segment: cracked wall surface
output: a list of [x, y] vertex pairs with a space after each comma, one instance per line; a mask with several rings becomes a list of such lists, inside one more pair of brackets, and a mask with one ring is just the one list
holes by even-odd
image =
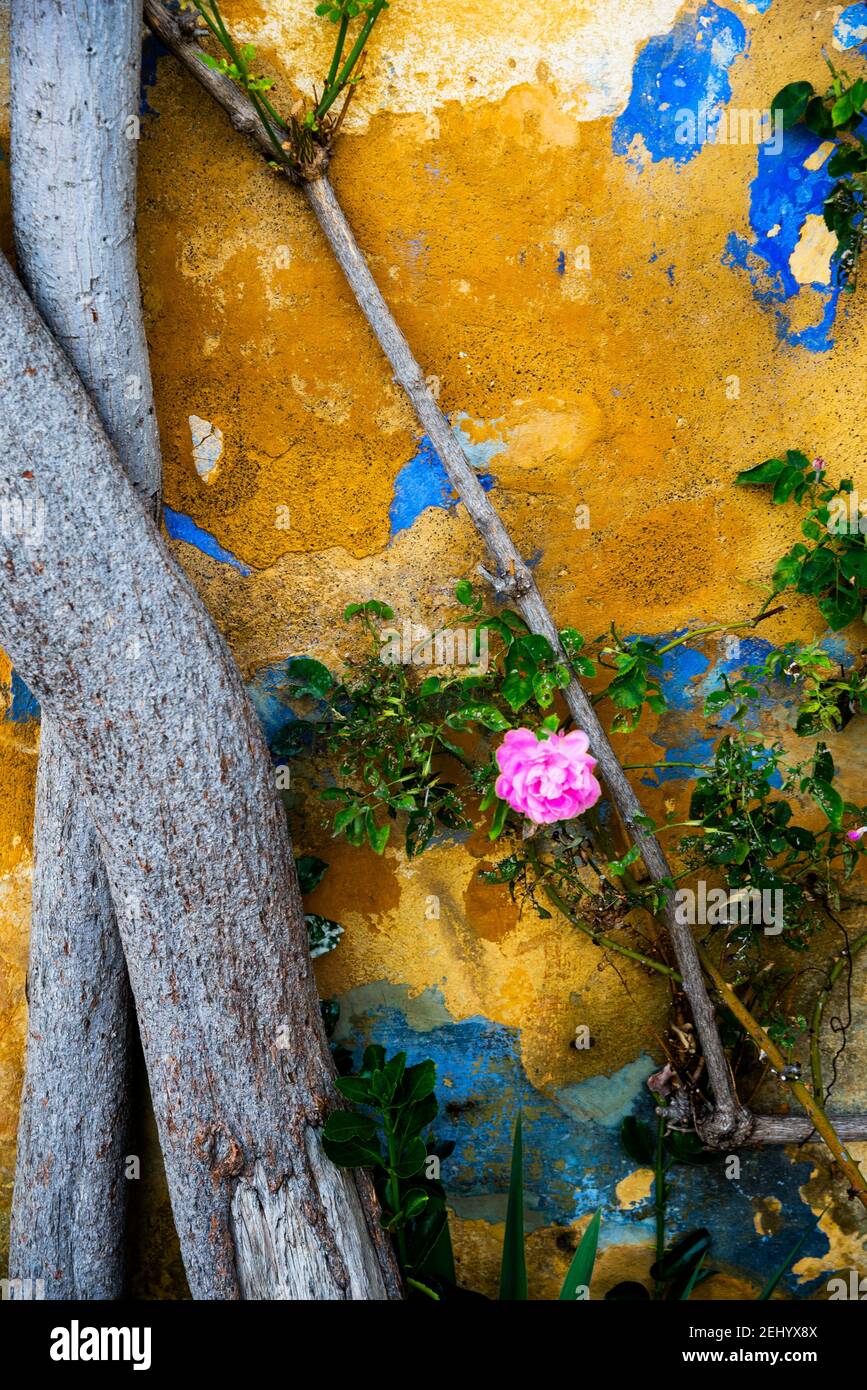
[[[332, 163], [332, 180], [375, 276], [460, 437], [561, 623], [594, 637], [610, 626], [656, 638], [696, 621], [737, 621], [754, 611], [773, 562], [795, 539], [795, 515], [731, 484], [734, 473], [786, 447], [800, 447], [867, 489], [867, 425], [856, 402], [867, 338], [864, 292], [840, 293], [821, 214], [830, 148], [800, 128], [784, 134], [779, 148], [720, 138], [794, 77], [824, 85], [823, 45], [862, 72], [867, 44], [867, 9], [783, 0], [695, 4], [666, 0], [576, 0], [571, 5], [450, 0], [424, 10], [413, 0], [394, 0], [377, 27], [364, 76]], [[338, 617], [347, 602], [376, 597], [429, 626], [482, 557], [477, 538], [362, 319], [303, 199], [252, 153], [190, 79], [148, 38], [144, 47], [138, 250], [164, 460], [167, 534], [236, 655], [269, 732], [279, 724], [268, 681], [293, 654], [336, 664], [353, 649]], [[297, 809], [296, 844], [332, 866], [310, 905], [346, 926], [338, 948], [316, 963], [322, 993], [341, 1001], [340, 1040], [353, 1049], [371, 1038], [438, 1061], [442, 1135], [457, 1142], [445, 1169], [460, 1276], [471, 1286], [495, 1294], [514, 1111], [523, 1107], [531, 1294], [552, 1298], [591, 1211], [604, 1207], [596, 1296], [620, 1279], [645, 1277], [653, 1257], [647, 1174], [623, 1154], [616, 1131], [623, 1114], [648, 1112], [643, 1083], [658, 1061], [666, 990], [630, 965], [613, 970], [564, 921], [520, 914], [503, 889], [482, 885], [474, 873], [489, 851], [484, 833], [438, 845], [416, 863], [390, 847], [383, 859], [331, 839], [321, 810], [311, 802]], [[672, 1222], [714, 1227], [714, 1274], [696, 1296], [739, 1298], [762, 1282], [813, 1218], [825, 1212], [783, 1288], [788, 1296], [822, 1297], [829, 1272], [867, 1268], [864, 1230], [817, 1149], [744, 1154], [740, 1181], [725, 1182], [717, 1168], [677, 1170]], [[0, 723], [0, 1178], [8, 1205], [25, 1025], [24, 978], [37, 720], [7, 664], [0, 666], [7, 715]], [[287, 105], [326, 64], [325, 32], [307, 0], [223, 0], [226, 18], [277, 80], [276, 99]], [[700, 710], [706, 684], [730, 659], [713, 638], [698, 651], [674, 650], [664, 669], [669, 711], [614, 742], [628, 762], [683, 761], [710, 746]], [[144, 1136], [151, 1177], [136, 1229], [147, 1254], [137, 1292], [181, 1292], [152, 1138]], [[862, 966], [855, 983], [855, 1020], [836, 1091], [840, 1110], [867, 1108], [864, 1031], [867, 995]], [[741, 655], [748, 660], [782, 641], [824, 635], [813, 605], [797, 599]], [[849, 797], [864, 800], [867, 751], [857, 720], [831, 742]], [[649, 814], [686, 807], [689, 774], [674, 766], [639, 783]], [[0, 168], [0, 239], [11, 248], [5, 127]], [[593, 1049], [570, 1046], [579, 1022], [591, 1025]], [[785, 711], [767, 711], [766, 726], [788, 736]], [[864, 646], [864, 629], [847, 635], [841, 655]], [[431, 894], [443, 905], [438, 920], [425, 916]]]

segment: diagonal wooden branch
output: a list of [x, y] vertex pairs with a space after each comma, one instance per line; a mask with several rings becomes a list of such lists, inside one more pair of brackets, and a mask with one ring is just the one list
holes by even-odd
[[[533, 577], [480, 484], [448, 422], [427, 387], [424, 375], [375, 282], [322, 167], [314, 178], [302, 184], [304, 192], [370, 326], [432, 442], [455, 489], [496, 563], [495, 588], [498, 596], [513, 601], [529, 625], [561, 650], [557, 629]], [[757, 1123], [769, 1142], [784, 1144], [787, 1125], [792, 1141], [814, 1132], [811, 1122], [753, 1115], [738, 1101], [719, 1034], [697, 947], [688, 927], [677, 920], [673, 894], [666, 890], [664, 913], [685, 993], [690, 1003], [714, 1098], [710, 1113], [695, 1116], [698, 1133], [709, 1147], [727, 1148], [749, 1143]], [[564, 693], [571, 715], [586, 732], [613, 801], [654, 882], [661, 883], [672, 876], [661, 844], [638, 823], [643, 809], [580, 682], [573, 679]], [[243, 91], [204, 63], [189, 19], [179, 25], [158, 0], [144, 0], [145, 19], [153, 31], [227, 114], [234, 128], [250, 139], [270, 161], [274, 150]], [[857, 1194], [863, 1198], [864, 1181], [829, 1122], [803, 1087], [796, 1097], [806, 1106]], [[761, 1044], [764, 1032], [747, 1013], [749, 1033]], [[298, 176], [287, 168], [281, 171], [295, 184]]]

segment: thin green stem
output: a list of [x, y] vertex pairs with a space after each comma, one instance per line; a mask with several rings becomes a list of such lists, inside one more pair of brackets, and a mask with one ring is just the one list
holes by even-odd
[[336, 79], [344, 46], [349, 23], [348, 13], [344, 13], [341, 18], [332, 61], [326, 81], [323, 96], [330, 91]]
[[[666, 1197], [664, 1150], [665, 1128], [665, 1114], [660, 1114], [658, 1118], [655, 1164], [654, 1203], [656, 1238], [656, 1259], [657, 1265], [662, 1261], [665, 1251], [665, 1231]], [[662, 1297], [663, 1281], [657, 1276], [655, 1280], [654, 1296], [657, 1300]]]
[[[398, 1214], [400, 1210], [400, 1200], [399, 1179], [394, 1171], [397, 1160], [396, 1145], [393, 1131], [384, 1115], [384, 1120], [389, 1158], [389, 1176], [387, 1182], [387, 1191], [389, 1203], [394, 1214]], [[407, 1261], [406, 1236], [402, 1227], [399, 1223], [395, 1228], [400, 1264], [402, 1270], [406, 1269]]]
[[321, 120], [336, 100], [348, 81], [379, 15], [384, 7], [384, 0], [377, 0], [367, 18], [334, 85], [324, 93], [315, 111], [316, 120]]
[[249, 73], [247, 65], [238, 52], [231, 35], [225, 23], [215, 0], [211, 0], [212, 17], [202, 8], [200, 12], [206, 24], [230, 57], [242, 79], [240, 84], [253, 104], [279, 159], [286, 163], [286, 154], [270, 123], [266, 109], [271, 112], [277, 122], [283, 126], [282, 120], [273, 110], [271, 104], [249, 85]]
[[659, 761], [657, 762], [637, 764], [622, 764], [624, 770], [634, 770], [658, 768], [683, 767], [705, 769], [712, 766], [708, 764], [683, 761]]
[[543, 866], [537, 850], [531, 841], [527, 841], [527, 857], [535, 869], [543, 891], [548, 899], [574, 926], [598, 945], [611, 950], [672, 979], [682, 984], [681, 975], [671, 967], [622, 945], [606, 935], [595, 932], [591, 927], [579, 919], [567, 901], [547, 879], [548, 870]]

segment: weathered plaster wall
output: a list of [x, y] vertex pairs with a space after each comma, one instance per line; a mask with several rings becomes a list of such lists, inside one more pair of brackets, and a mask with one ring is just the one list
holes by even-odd
[[[595, 635], [609, 625], [656, 636], [696, 619], [738, 619], [751, 611], [772, 559], [790, 543], [793, 520], [730, 484], [733, 473], [783, 446], [804, 446], [867, 485], [865, 425], [857, 388], [867, 335], [864, 293], [842, 297], [830, 284], [830, 245], [820, 226], [827, 152], [803, 132], [790, 133], [776, 157], [750, 143], [681, 145], [675, 137], [675, 111], [705, 107], [711, 133], [729, 110], [760, 109], [786, 80], [806, 76], [823, 83], [822, 47], [851, 47], [850, 66], [862, 66], [867, 10], [787, 0], [693, 4], [667, 0], [494, 0], [482, 9], [466, 0], [394, 0], [372, 45], [367, 71], [332, 167], [334, 183], [380, 284], [525, 553], [538, 556], [538, 576], [560, 620]], [[147, 42], [141, 152], [140, 257], [166, 470], [167, 530], [238, 658], [270, 730], [283, 717], [266, 692], [275, 667], [299, 652], [333, 663], [349, 649], [337, 616], [347, 601], [376, 596], [428, 624], [481, 553], [300, 199], [256, 159], [188, 80]], [[341, 999], [340, 1038], [353, 1047], [368, 1036], [438, 1060], [445, 1134], [458, 1142], [444, 1173], [453, 1203], [455, 1248], [467, 1283], [494, 1292], [514, 1109], [524, 1106], [532, 1292], [552, 1297], [590, 1210], [605, 1205], [598, 1291], [649, 1268], [648, 1175], [633, 1172], [616, 1139], [620, 1117], [641, 1105], [667, 1003], [663, 989], [627, 967], [616, 974], [565, 923], [518, 914], [503, 893], [473, 877], [487, 841], [441, 845], [410, 865], [393, 849], [382, 859], [331, 841], [316, 807], [299, 810], [296, 840], [332, 863], [315, 905], [347, 926], [338, 950], [318, 963], [322, 993]], [[715, 1169], [677, 1173], [673, 1209], [684, 1226], [712, 1217], [719, 1271], [701, 1296], [738, 1297], [779, 1259], [831, 1193], [823, 1157], [797, 1151], [745, 1156], [741, 1182], [726, 1183]], [[0, 734], [0, 1163], [10, 1176], [24, 1018], [23, 980], [36, 726], [17, 687]], [[255, 41], [284, 101], [326, 60], [322, 29], [308, 0], [225, 0], [225, 14], [242, 37]], [[697, 706], [721, 651], [711, 643], [704, 654], [679, 652], [666, 672], [673, 710], [627, 741], [630, 763], [701, 750]], [[829, 1270], [867, 1267], [862, 1233], [836, 1187], [836, 1200], [788, 1282], [789, 1293], [820, 1296]], [[840, 1107], [866, 1106], [863, 997], [837, 1089]], [[837, 742], [851, 795], [864, 794], [865, 751], [855, 727]], [[677, 769], [644, 784], [649, 810], [683, 804], [686, 785]], [[776, 641], [817, 633], [813, 609], [795, 603], [766, 635]], [[589, 1022], [596, 1046], [587, 1054], [569, 1046], [577, 1023]], [[577, 505], [590, 507], [590, 529], [575, 528]], [[440, 919], [425, 916], [429, 894], [441, 899]], [[176, 1287], [155, 1265], [154, 1286]]]

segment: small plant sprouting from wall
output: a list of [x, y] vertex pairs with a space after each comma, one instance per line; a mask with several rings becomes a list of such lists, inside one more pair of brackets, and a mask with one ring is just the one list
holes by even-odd
[[236, 42], [226, 24], [217, 0], [198, 0], [195, 9], [224, 54], [219, 57], [203, 52], [203, 63], [233, 80], [250, 99], [273, 147], [273, 163], [277, 167], [289, 166], [298, 173], [309, 177], [328, 151], [343, 122], [351, 100], [361, 79], [367, 44], [379, 16], [388, 6], [388, 0], [323, 0], [315, 5], [315, 13], [336, 29], [331, 62], [310, 104], [299, 98], [285, 116], [279, 113], [270, 97], [276, 82], [270, 77], [254, 74], [255, 45]]

